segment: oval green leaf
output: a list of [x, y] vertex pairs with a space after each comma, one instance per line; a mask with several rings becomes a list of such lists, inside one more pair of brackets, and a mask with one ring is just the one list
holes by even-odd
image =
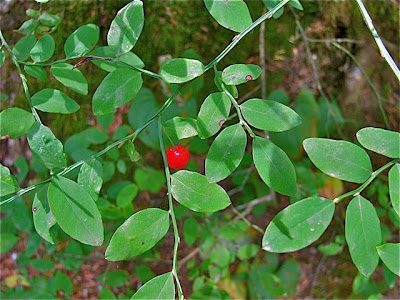
[[129, 51], [133, 48], [137, 41], [142, 31], [144, 23], [144, 16], [143, 5], [142, 1], [134, 0], [126, 5], [121, 9], [118, 12], [116, 16], [111, 23], [110, 28], [107, 35], [107, 42], [110, 47], [117, 57]]
[[297, 251], [309, 245], [318, 239], [325, 231], [332, 219], [335, 208], [335, 204], [331, 200], [320, 197], [307, 198], [288, 206], [276, 215], [268, 226], [264, 235], [262, 242], [262, 248], [267, 251], [281, 253]]
[[31, 76], [37, 79], [42, 81], [46, 81], [47, 79], [47, 74], [46, 70], [42, 67], [41, 66], [37, 66], [25, 65], [24, 68], [25, 72]]
[[229, 98], [226, 94], [221, 92], [217, 92], [209, 95], [204, 101], [200, 109], [197, 120], [197, 126], [199, 137], [203, 139], [208, 138], [218, 132], [228, 117], [230, 112], [231, 102]]
[[172, 273], [165, 273], [154, 278], [150, 280], [141, 287], [131, 298], [132, 299], [143, 300], [141, 299], [156, 300], [175, 300], [175, 286], [173, 277]]
[[241, 0], [232, 0], [228, 1], [214, 0], [204, 0], [205, 5], [207, 9], [215, 20], [222, 26], [228, 29], [236, 32], [240, 32], [242, 31], [252, 24], [252, 19], [249, 11], [247, 6], [245, 2]]
[[31, 49], [30, 54], [31, 57], [34, 62], [42, 62], [47, 60], [51, 58], [54, 53], [55, 47], [55, 43], [53, 39], [49, 34], [45, 34], [36, 42], [35, 46]]
[[378, 265], [379, 259], [376, 247], [382, 243], [381, 235], [380, 222], [374, 207], [369, 201], [361, 196], [354, 197], [347, 207], [345, 225], [345, 235], [351, 257], [356, 267], [364, 276], [369, 277], [374, 271]]
[[99, 39], [99, 27], [94, 24], [89, 24], [81, 26], [72, 33], [65, 42], [64, 49], [66, 57], [83, 56], [92, 49], [97, 43]]
[[133, 184], [129, 184], [120, 190], [117, 196], [116, 202], [118, 207], [125, 207], [132, 204], [132, 202], [135, 198], [137, 195], [139, 190], [138, 189], [137, 185]]
[[173, 197], [181, 204], [196, 212], [214, 212], [222, 210], [231, 204], [229, 197], [222, 187], [215, 183], [209, 183], [204, 175], [194, 172], [183, 170], [174, 173], [171, 177], [171, 189]]
[[400, 133], [379, 128], [368, 127], [362, 129], [358, 131], [356, 135], [358, 140], [363, 147], [374, 152], [381, 154], [387, 157], [394, 158], [400, 158]]
[[217, 137], [212, 144], [205, 161], [205, 173], [209, 182], [217, 182], [222, 180], [229, 176], [239, 165], [242, 160], [247, 143], [247, 137], [244, 130], [240, 124], [235, 124], [224, 129]]
[[136, 96], [142, 86], [143, 82], [140, 72], [133, 70], [122, 68], [109, 73], [103, 80], [93, 96], [92, 108], [95, 115], [103, 115], [111, 113], [117, 108], [130, 101]]
[[58, 90], [54, 89], [48, 89], [48, 88], [39, 91], [31, 97], [32, 105], [37, 109], [44, 112], [55, 113], [67, 114], [76, 112], [80, 107], [74, 100], [62, 92]]
[[400, 244], [398, 243], [387, 243], [377, 247], [377, 249], [379, 256], [382, 260], [389, 270], [398, 276], [400, 276], [400, 262], [399, 258], [400, 248]]
[[55, 219], [60, 226], [62, 230], [73, 238], [85, 244], [95, 246], [100, 246], [103, 242], [104, 236], [102, 220], [100, 213], [96, 205], [91, 196], [87, 193], [85, 189], [72, 180], [60, 176], [53, 178], [48, 189], [48, 197], [49, 205]]
[[253, 157], [255, 166], [261, 178], [269, 187], [282, 194], [291, 196], [295, 195], [297, 191], [295, 170], [293, 165], [286, 153], [281, 149], [269, 140], [259, 137], [255, 137], [253, 143]]
[[163, 78], [163, 80], [169, 83], [183, 83], [191, 80], [203, 74], [205, 70], [203, 65], [199, 60], [180, 58], [168, 60], [161, 65], [160, 73]]
[[237, 85], [245, 83], [249, 81], [256, 80], [260, 76], [262, 72], [261, 68], [257, 65], [247, 64], [236, 64], [228, 67], [223, 70], [222, 75], [222, 79], [225, 84], [230, 85]]
[[169, 229], [169, 214], [167, 211], [156, 208], [148, 208], [134, 214], [123, 223], [116, 231], [112, 237], [105, 254], [106, 259], [110, 261], [118, 261], [132, 258], [145, 252], [155, 246], [157, 242], [163, 238]]
[[197, 135], [197, 122], [195, 119], [187, 117], [175, 117], [165, 122], [164, 127], [165, 130], [167, 135], [172, 138], [175, 137], [179, 139], [183, 139], [195, 136]]
[[73, 69], [72, 65], [65, 63], [58, 63], [51, 67], [50, 71], [57, 80], [67, 87], [78, 93], [82, 95], [88, 95], [88, 84], [84, 76], [81, 71], [77, 69]]
[[400, 165], [398, 162], [397, 164], [393, 166], [389, 172], [388, 176], [389, 178], [389, 189], [390, 199], [393, 207], [397, 214], [400, 216]]
[[25, 37], [21, 38], [15, 45], [12, 51], [14, 53], [18, 60], [23, 61], [27, 59], [30, 55], [30, 53], [31, 49], [35, 46], [36, 40], [36, 39], [33, 34], [30, 34]]
[[32, 205], [33, 219], [35, 229], [38, 234], [44, 239], [53, 245], [54, 243], [53, 239], [50, 233], [50, 228], [56, 223], [53, 215], [51, 211], [47, 213], [41, 202], [40, 197], [43, 201], [47, 201], [46, 193], [42, 193], [44, 189], [35, 194], [34, 200]]
[[17, 138], [24, 135], [28, 132], [32, 125], [35, 121], [32, 113], [19, 108], [15, 107], [3, 110], [0, 114], [0, 136], [4, 136], [8, 135], [12, 138]]
[[103, 179], [102, 178], [103, 174], [103, 170], [102, 165], [98, 160], [94, 159], [86, 162], [82, 165], [79, 173], [77, 182], [87, 191], [94, 201], [97, 201], [99, 193], [103, 183]]
[[46, 12], [41, 15], [40, 15], [39, 19], [40, 23], [46, 26], [50, 26], [50, 27], [58, 25], [61, 21], [61, 18], [53, 14], [51, 14]]
[[309, 157], [316, 167], [326, 174], [339, 179], [351, 182], [362, 183], [372, 174], [372, 168], [370, 158], [364, 149], [350, 142], [320, 138], [311, 138], [304, 140], [303, 145], [305, 150]]
[[275, 132], [279, 132], [286, 131], [297, 126], [301, 123], [301, 117], [297, 113], [287, 106], [282, 104], [278, 102], [265, 100], [261, 99], [251, 99], [240, 105], [243, 116], [249, 124], [258, 129], [270, 131]]
[[18, 191], [19, 190], [19, 186], [15, 177], [11, 174], [9, 169], [1, 164], [0, 165], [0, 197], [14, 193]]

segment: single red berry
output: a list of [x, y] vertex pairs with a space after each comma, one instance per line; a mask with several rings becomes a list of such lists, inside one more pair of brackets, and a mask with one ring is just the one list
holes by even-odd
[[167, 150], [166, 155], [168, 166], [173, 169], [182, 169], [188, 164], [190, 157], [190, 155], [186, 148], [183, 147], [179, 145], [174, 146], [176, 147], [171, 147]]

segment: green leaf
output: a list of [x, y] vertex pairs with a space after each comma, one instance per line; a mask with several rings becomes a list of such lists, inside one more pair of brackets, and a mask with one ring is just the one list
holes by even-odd
[[[123, 223], [115, 232], [106, 251], [105, 258], [110, 261], [118, 261], [132, 258], [143, 253], [152, 248], [165, 236], [169, 228], [169, 214], [167, 211], [156, 208], [148, 208], [134, 214]], [[129, 243], [129, 247], [125, 246]]]
[[127, 141], [123, 146], [129, 157], [129, 159], [133, 162], [137, 162], [139, 159], [140, 161], [141, 155], [136, 150], [134, 145], [132, 141]]
[[301, 117], [297, 113], [287, 106], [282, 104], [278, 102], [259, 99], [251, 99], [240, 105], [243, 116], [249, 124], [256, 128], [269, 131], [276, 132], [286, 131], [297, 126], [301, 123]]
[[65, 42], [64, 49], [66, 57], [82, 56], [89, 52], [97, 43], [99, 39], [99, 26], [92, 24], [89, 24], [81, 26], [72, 33]]
[[163, 78], [163, 80], [169, 83], [183, 83], [191, 80], [203, 74], [205, 70], [203, 65], [199, 60], [180, 58], [175, 59], [167, 60], [162, 63], [160, 73]]
[[[135, 54], [131, 52], [125, 53], [117, 58], [112, 51], [109, 46], [103, 46], [95, 49], [90, 55], [96, 56], [115, 59], [116, 60], [138, 68], [143, 68], [144, 64], [142, 60]], [[100, 68], [108, 72], [112, 72], [119, 68], [127, 68], [127, 66], [113, 62], [93, 59], [92, 62]]]
[[32, 205], [33, 219], [35, 229], [38, 234], [44, 239], [53, 245], [54, 243], [53, 239], [50, 233], [50, 228], [56, 223], [53, 215], [51, 211], [47, 213], [41, 202], [40, 198], [44, 199], [41, 201], [47, 201], [46, 194], [41, 191], [35, 194], [34, 200]]
[[61, 18], [53, 14], [52, 14], [45, 12], [39, 18], [40, 23], [44, 24], [43, 25], [51, 27], [54, 26], [58, 25], [61, 22]]
[[1, 164], [0, 165], [0, 197], [17, 192], [19, 190], [19, 186], [15, 177], [11, 174], [9, 169]]
[[40, 16], [40, 11], [29, 8], [30, 9], [26, 10], [26, 14], [28, 17], [35, 18], [39, 16]]
[[284, 151], [269, 140], [259, 137], [255, 137], [253, 141], [253, 157], [255, 166], [261, 178], [269, 187], [282, 194], [291, 196], [295, 195], [297, 191], [296, 180], [296, 175], [294, 167], [292, 163]]
[[116, 56], [119, 56], [131, 50], [134, 46], [139, 38], [143, 28], [144, 22], [144, 16], [143, 5], [142, 1], [135, 0], [129, 3], [119, 10], [116, 16], [111, 23], [110, 28], [107, 35], [107, 42], [111, 49], [112, 49]]
[[73, 289], [73, 284], [70, 278], [64, 273], [60, 271], [57, 271], [57, 272], [54, 278], [55, 278], [54, 283], [54, 287], [56, 291], [60, 291], [60, 290], [64, 291], [64, 295], [68, 298], [70, 297]]
[[218, 182], [229, 176], [239, 165], [243, 158], [243, 157], [247, 143], [247, 137], [244, 130], [240, 124], [235, 124], [224, 129], [216, 138], [212, 144], [205, 161], [205, 172], [207, 179], [210, 183], [214, 182]]
[[55, 219], [60, 226], [62, 230], [73, 238], [85, 244], [96, 246], [100, 246], [103, 242], [104, 237], [103, 226], [100, 213], [94, 201], [85, 189], [72, 180], [59, 176], [61, 177], [53, 177], [48, 189], [48, 199], [50, 207]]
[[397, 214], [398, 215], [400, 216], [400, 165], [398, 162], [397, 164], [393, 166], [389, 172], [388, 177], [389, 175], [389, 189], [390, 199], [393, 207]]
[[52, 113], [58, 113], [67, 114], [76, 112], [80, 107], [74, 100], [59, 90], [46, 88], [41, 90], [35, 94], [31, 97], [32, 105], [37, 109], [41, 111]]
[[299, 263], [294, 259], [286, 259], [276, 273], [276, 274], [280, 279], [282, 283], [285, 288], [285, 293], [286, 291], [287, 295], [292, 295], [296, 292], [296, 288], [299, 282], [301, 269]]
[[129, 281], [130, 277], [127, 273], [126, 271], [118, 270], [114, 271], [112, 271], [108, 273], [107, 273], [105, 281], [105, 285], [106, 284], [113, 287], [119, 287], [124, 285]]
[[130, 299], [136, 299], [140, 300], [144, 299], [155, 300], [175, 300], [175, 286], [173, 277], [172, 273], [165, 273], [154, 278], [149, 281], [140, 288]]
[[247, 260], [254, 256], [258, 253], [260, 247], [258, 245], [254, 244], [249, 244], [247, 245], [242, 246], [238, 249], [238, 253], [237, 254], [239, 259], [243, 260]]
[[19, 240], [18, 236], [13, 235], [15, 234], [7, 233], [3, 233], [2, 231], [1, 235], [0, 244], [0, 254], [3, 254], [7, 252], [13, 248], [18, 241]]
[[47, 60], [51, 58], [54, 53], [55, 48], [55, 44], [54, 40], [49, 34], [45, 34], [36, 42], [35, 46], [31, 49], [30, 54], [31, 57], [34, 62], [42, 62]]
[[33, 153], [35, 153], [42, 161], [48, 169], [52, 170], [58, 168], [62, 168], [66, 167], [66, 159], [65, 155], [63, 151], [63, 146], [61, 142], [57, 139], [49, 128], [39, 123], [35, 123], [31, 128], [28, 133], [28, 142]]
[[72, 65], [65, 63], [58, 63], [51, 67], [50, 71], [57, 80], [67, 87], [78, 93], [82, 95], [88, 95], [88, 84], [84, 76], [81, 71], [77, 69], [73, 69]]
[[211, 94], [206, 98], [201, 106], [198, 116], [197, 121], [197, 125], [198, 133], [199, 137], [203, 139], [208, 138], [218, 132], [228, 117], [230, 112], [231, 103], [229, 97], [225, 93], [220, 92]]
[[224, 92], [224, 88], [222, 87], [225, 87], [228, 91], [234, 98], [238, 98], [238, 91], [236, 86], [234, 85], [226, 85], [222, 80], [222, 71], [216, 71], [215, 74], [214, 78], [214, 82], [219, 91]]
[[222, 80], [225, 84], [230, 85], [237, 85], [245, 83], [249, 81], [256, 80], [260, 76], [262, 72], [261, 68], [257, 65], [247, 64], [236, 64], [228, 67], [223, 70], [222, 75]]
[[139, 190], [144, 191], [149, 191], [153, 193], [157, 192], [164, 186], [166, 181], [164, 173], [156, 169], [149, 167], [145, 167], [147, 168], [137, 168], [135, 171], [134, 175], [134, 179], [136, 182], [139, 188]]
[[0, 114], [0, 136], [8, 135], [12, 138], [17, 138], [24, 135], [28, 132], [32, 125], [35, 121], [32, 113], [31, 113], [19, 108], [15, 107], [3, 110]]
[[285, 288], [282, 283], [279, 277], [274, 274], [268, 272], [268, 265], [253, 265], [249, 271], [250, 291], [252, 299], [273, 299], [278, 296], [282, 296], [285, 292]]
[[400, 133], [379, 128], [368, 127], [362, 129], [358, 131], [356, 135], [358, 140], [363, 147], [374, 152], [381, 154], [387, 157], [394, 158], [400, 158]]
[[42, 81], [46, 81], [47, 79], [47, 73], [46, 71], [43, 67], [39, 66], [35, 66], [25, 65], [24, 68], [25, 72], [31, 76]]
[[171, 189], [173, 197], [181, 204], [196, 212], [214, 212], [222, 210], [231, 204], [229, 197], [226, 193], [223, 188], [215, 183], [209, 183], [204, 175], [194, 172], [183, 170], [174, 173], [171, 177]]
[[52, 261], [45, 259], [33, 259], [31, 262], [32, 267], [39, 271], [45, 272], [49, 271], [55, 267], [55, 265]]
[[97, 89], [93, 97], [92, 109], [95, 115], [104, 115], [113, 112], [115, 108], [117, 108], [130, 101], [136, 96], [142, 86], [143, 82], [140, 72], [133, 70], [122, 68], [121, 69], [117, 69], [106, 76]]
[[0, 50], [0, 67], [4, 64], [5, 58], [5, 54], [4, 50]]
[[379, 256], [387, 267], [387, 268], [398, 276], [400, 276], [400, 265], [399, 261], [400, 245], [399, 243], [387, 243], [377, 247], [377, 249]]
[[236, 32], [240, 32], [242, 31], [252, 24], [252, 19], [250, 13], [246, 4], [244, 1], [238, 0], [223, 1], [217, 0], [204, 0], [205, 5], [207, 9], [215, 20], [222, 26], [228, 29]]
[[303, 145], [309, 157], [316, 167], [326, 174], [339, 179], [351, 182], [362, 183], [372, 174], [372, 168], [370, 158], [364, 149], [350, 142], [345, 141], [320, 138], [311, 138], [304, 140]]
[[14, 53], [18, 60], [23, 61], [27, 59], [30, 55], [30, 53], [31, 49], [35, 46], [36, 40], [35, 36], [32, 34], [30, 34], [25, 37], [21, 38], [15, 45], [12, 51]]
[[103, 171], [101, 163], [97, 159], [93, 159], [87, 162], [82, 165], [79, 173], [77, 182], [87, 191], [94, 201], [97, 201], [100, 190], [102, 186], [103, 182], [102, 175], [103, 177]]
[[20, 155], [14, 162], [15, 167], [18, 169], [18, 173], [16, 176], [18, 182], [20, 182], [24, 181], [29, 171], [29, 165], [28, 163], [23, 156]]
[[183, 139], [195, 136], [197, 135], [197, 122], [195, 119], [187, 117], [175, 117], [165, 122], [164, 127], [166, 133], [169, 137], [173, 138], [175, 137], [179, 139]]
[[297, 251], [309, 245], [318, 239], [325, 231], [332, 219], [335, 208], [335, 204], [331, 200], [320, 197], [310, 197], [302, 200], [290, 205], [276, 215], [266, 229], [262, 242], [262, 247], [265, 251], [281, 253]]
[[183, 233], [184, 241], [189, 245], [193, 245], [196, 240], [199, 230], [200, 226], [196, 219], [192, 217], [190, 217], [186, 219], [183, 224]]
[[133, 201], [136, 197], [139, 191], [137, 185], [133, 184], [130, 184], [121, 189], [117, 196], [116, 202], [119, 208], [120, 207], [125, 207], [128, 205], [132, 204]]
[[117, 299], [114, 293], [110, 290], [106, 288], [102, 287], [102, 288], [98, 296], [99, 299], [103, 299], [108, 300], [113, 299]]
[[276, 90], [271, 91], [271, 93], [267, 96], [268, 100], [275, 101], [285, 105], [289, 105], [290, 101], [289, 97], [288, 96], [284, 90], [280, 89], [276, 89]]
[[34, 31], [37, 27], [39, 23], [37, 20], [32, 19], [25, 21], [20, 27], [17, 31], [23, 34], [28, 34]]
[[347, 207], [345, 225], [345, 235], [351, 257], [358, 270], [365, 276], [368, 277], [372, 274], [378, 265], [379, 259], [376, 247], [382, 243], [381, 236], [380, 222], [374, 207], [369, 201], [361, 196], [357, 196], [351, 200], [351, 201]]

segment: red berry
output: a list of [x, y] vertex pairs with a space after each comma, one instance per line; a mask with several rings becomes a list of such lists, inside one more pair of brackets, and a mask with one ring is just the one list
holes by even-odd
[[190, 157], [190, 155], [186, 148], [183, 147], [179, 145], [174, 146], [176, 147], [171, 147], [167, 150], [166, 155], [168, 166], [173, 169], [182, 169], [188, 164]]

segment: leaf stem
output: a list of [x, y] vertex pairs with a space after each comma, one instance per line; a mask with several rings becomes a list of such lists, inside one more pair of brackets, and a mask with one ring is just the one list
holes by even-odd
[[178, 287], [178, 293], [179, 299], [184, 299], [181, 285], [178, 277], [177, 264], [177, 258], [178, 248], [180, 240], [176, 219], [174, 211], [172, 196], [171, 189], [171, 176], [166, 157], [164, 148], [164, 144], [162, 134], [162, 129], [161, 114], [158, 118], [158, 132], [161, 152], [164, 164], [167, 183], [168, 194], [169, 208], [169, 212], [172, 221], [174, 233], [174, 250], [173, 254], [172, 273], [174, 277]]
[[357, 196], [382, 172], [398, 162], [400, 159], [394, 159], [372, 173], [368, 179], [360, 186], [356, 189], [346, 193], [338, 197], [333, 200], [334, 203], [338, 203], [342, 201], [344, 199], [351, 196]]

